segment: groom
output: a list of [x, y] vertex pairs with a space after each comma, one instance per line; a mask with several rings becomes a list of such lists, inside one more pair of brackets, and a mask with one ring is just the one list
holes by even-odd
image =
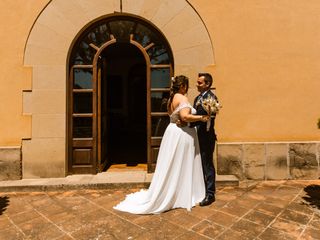
[[[200, 147], [200, 151], [202, 162], [204, 176], [206, 188], [206, 195], [204, 199], [200, 202], [200, 206], [205, 206], [209, 205], [215, 201], [215, 170], [213, 162], [213, 153], [215, 146], [216, 138], [215, 129], [214, 131], [215, 114], [213, 114], [211, 118], [211, 124], [208, 132], [205, 122], [196, 122], [195, 125], [197, 127], [197, 131]], [[202, 106], [202, 101], [210, 96], [218, 101], [214, 93], [210, 90], [213, 80], [212, 76], [208, 73], [199, 73], [197, 83], [197, 89], [200, 94], [195, 98], [194, 103], [194, 107], [197, 111], [197, 115], [207, 115], [207, 113]]]

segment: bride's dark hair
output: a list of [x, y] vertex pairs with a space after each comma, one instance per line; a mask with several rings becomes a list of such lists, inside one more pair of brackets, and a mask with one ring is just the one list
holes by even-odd
[[168, 112], [170, 110], [170, 106], [172, 102], [174, 95], [179, 92], [180, 87], [182, 86], [186, 86], [188, 92], [189, 82], [189, 78], [183, 75], [179, 75], [175, 77], [174, 77], [171, 82], [170, 95], [167, 105]]

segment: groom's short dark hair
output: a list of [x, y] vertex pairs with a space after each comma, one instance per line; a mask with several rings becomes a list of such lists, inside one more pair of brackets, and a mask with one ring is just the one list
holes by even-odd
[[199, 72], [198, 77], [202, 77], [203, 75], [205, 83], [211, 87], [213, 80], [213, 78], [210, 73], [200, 73]]

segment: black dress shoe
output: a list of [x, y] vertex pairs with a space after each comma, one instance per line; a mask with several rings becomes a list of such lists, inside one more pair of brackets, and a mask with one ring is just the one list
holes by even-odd
[[213, 195], [207, 195], [200, 203], [199, 205], [202, 206], [206, 206], [212, 204], [214, 201], [215, 203], [215, 196]]

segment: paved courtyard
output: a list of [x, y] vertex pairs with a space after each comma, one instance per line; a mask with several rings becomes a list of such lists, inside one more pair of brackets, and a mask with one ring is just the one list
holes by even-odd
[[139, 189], [109, 189], [89, 190], [91, 189], [38, 192], [0, 192], [0, 239], [10, 240], [25, 239], [65, 240], [70, 239], [177, 239], [183, 240], [188, 239], [221, 239], [231, 240], [254, 239], [261, 240], [268, 239], [272, 240], [285, 239], [320, 239], [320, 180], [316, 181], [288, 181], [242, 182], [239, 187], [218, 187], [216, 202], [209, 207], [201, 207], [197, 206], [189, 212], [183, 209], [172, 210], [158, 215], [134, 215], [115, 211], [112, 207], [126, 196], [124, 195]]

